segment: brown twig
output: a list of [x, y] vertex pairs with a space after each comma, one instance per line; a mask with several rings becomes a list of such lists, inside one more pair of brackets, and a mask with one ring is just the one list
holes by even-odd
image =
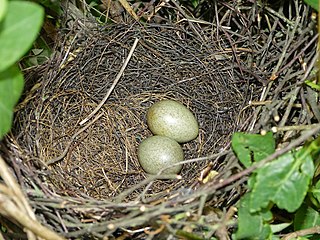
[[282, 240], [287, 240], [303, 236], [314, 234], [320, 234], [320, 226], [315, 226], [310, 228], [304, 229], [287, 234], [280, 239]]
[[[8, 195], [4, 194], [0, 194], [0, 208], [2, 214], [11, 218], [18, 222], [27, 229], [28, 239], [36, 239], [35, 236], [36, 235], [42, 238], [50, 240], [64, 240], [62, 238], [51, 230], [41, 225], [37, 220], [34, 213], [25, 197], [20, 188], [9, 171], [8, 167], [4, 161], [0, 155], [0, 174], [2, 178], [8, 186], [6, 192], [12, 192], [10, 199]], [[2, 188], [3, 189], [7, 188], [4, 185]]]
[[112, 85], [106, 95], [96, 108], [95, 108], [93, 112], [90, 113], [88, 117], [87, 117], [78, 124], [82, 125], [85, 124], [94, 114], [98, 112], [103, 105], [107, 100], [115, 87], [120, 79], [126, 67], [130, 60], [137, 45], [139, 40], [140, 39], [136, 38], [130, 51], [123, 65], [115, 79]]
[[132, 17], [137, 21], [139, 21], [139, 18], [132, 8], [126, 0], [119, 0], [119, 1], [121, 4]]
[[97, 116], [88, 124], [75, 133], [71, 138], [64, 150], [62, 154], [59, 156], [46, 162], [47, 165], [51, 165], [57, 162], [62, 160], [65, 157], [69, 150], [72, 144], [76, 138], [78, 136], [87, 129], [100, 118], [103, 114], [104, 113], [102, 113]]

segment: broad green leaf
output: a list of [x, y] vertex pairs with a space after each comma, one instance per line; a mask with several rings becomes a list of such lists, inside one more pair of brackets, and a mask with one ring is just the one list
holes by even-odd
[[305, 2], [306, 3], [311, 6], [311, 7], [317, 11], [318, 11], [318, 3], [319, 5], [318, 0], [304, 0]]
[[270, 211], [266, 210], [262, 212], [252, 213], [250, 211], [250, 193], [248, 193], [242, 197], [239, 204], [238, 209], [238, 227], [237, 231], [234, 236], [234, 239], [269, 239], [272, 235], [270, 225], [266, 222], [272, 220], [272, 215]]
[[253, 212], [258, 211], [266, 207], [271, 203], [275, 204], [280, 208], [292, 212], [298, 209], [302, 203], [308, 189], [310, 181], [313, 177], [314, 167], [313, 160], [308, 149], [307, 148], [303, 148], [298, 151], [288, 153], [281, 156], [277, 159], [267, 164], [256, 171], [255, 182], [252, 187], [250, 206]]
[[9, 1], [8, 4], [7, 14], [6, 14], [0, 27], [0, 71], [2, 71], [10, 66], [19, 60], [27, 51], [31, 47], [33, 42], [36, 38], [41, 27], [43, 21], [44, 13], [43, 8], [36, 4], [31, 2], [23, 1]]
[[0, 73], [0, 130], [0, 139], [10, 130], [13, 116], [13, 110], [15, 105], [19, 99], [21, 95], [23, 89], [24, 81], [23, 76], [19, 69], [15, 64]]
[[294, 229], [295, 231], [309, 228], [313, 227], [317, 225], [320, 225], [320, 217], [319, 212], [310, 207], [309, 207], [305, 204], [303, 204], [297, 211], [295, 214], [294, 221]]
[[269, 132], [265, 135], [255, 134], [250, 134], [242, 133], [238, 132], [233, 134], [232, 139], [232, 147], [235, 153], [242, 164], [246, 167], [251, 166], [253, 162], [257, 162], [260, 161], [271, 154], [275, 151], [275, 141], [271, 132]]
[[7, 0], [0, 0], [0, 22], [1, 22], [5, 15], [7, 10], [7, 4], [8, 4]]

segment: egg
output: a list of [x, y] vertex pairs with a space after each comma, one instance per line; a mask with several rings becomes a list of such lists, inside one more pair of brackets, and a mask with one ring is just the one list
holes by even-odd
[[194, 139], [198, 136], [199, 130], [198, 122], [192, 112], [186, 107], [182, 104], [176, 101], [170, 100], [163, 100], [154, 104], [148, 109], [147, 114], [147, 123], [149, 128], [153, 134], [157, 135], [166, 136], [175, 140], [180, 143], [184, 143], [190, 141]]
[[[147, 173], [152, 174], [156, 174], [162, 169], [169, 166], [169, 165], [183, 161], [184, 157], [183, 151], [180, 145], [174, 140], [164, 136], [152, 136], [147, 138], [141, 142], [138, 148], [138, 158], [141, 166]], [[169, 168], [163, 171], [163, 173], [168, 174], [174, 174], [179, 173], [182, 168], [182, 165], [177, 165]]]

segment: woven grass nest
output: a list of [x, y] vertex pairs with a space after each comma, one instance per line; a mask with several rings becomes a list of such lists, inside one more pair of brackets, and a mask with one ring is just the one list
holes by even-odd
[[[310, 72], [315, 61], [316, 39], [310, 9], [302, 5], [300, 10], [289, 14], [287, 9], [296, 10], [296, 5], [288, 5], [283, 13], [276, 13], [271, 9], [255, 5], [242, 7], [241, 11], [224, 4], [219, 7], [219, 20], [217, 24], [191, 22], [178, 24], [116, 24], [103, 27], [89, 28], [76, 24], [67, 33], [61, 33], [54, 56], [43, 65], [26, 72], [26, 89], [23, 97], [16, 109], [13, 129], [0, 148], [34, 211], [36, 220], [65, 238], [115, 238], [119, 239], [134, 238], [161, 239], [179, 237], [179, 231], [198, 233], [207, 239], [214, 235], [227, 238], [228, 230], [232, 230], [233, 225], [225, 226], [224, 232], [218, 227], [204, 233], [205, 224], [214, 226], [220, 224], [245, 191], [245, 174], [240, 178], [243, 169], [230, 150], [231, 135], [236, 131], [258, 132], [288, 125], [311, 124], [318, 118], [302, 84]], [[185, 105], [195, 114], [200, 126], [199, 137], [183, 146], [186, 160], [180, 175], [147, 175], [140, 166], [137, 157], [137, 147], [142, 140], [152, 135], [146, 123], [146, 112], [152, 104], [163, 99], [173, 99]], [[300, 135], [300, 131], [295, 131], [289, 136], [279, 131], [277, 140], [284, 143]], [[88, 118], [105, 97], [106, 101], [92, 117]], [[17, 222], [9, 217], [6, 222]], [[89, 119], [85, 124], [80, 124], [84, 119]], [[304, 109], [308, 116], [301, 116]], [[236, 219], [235, 213], [228, 218]], [[24, 228], [17, 224], [16, 229]], [[24, 236], [21, 229], [19, 237]]]

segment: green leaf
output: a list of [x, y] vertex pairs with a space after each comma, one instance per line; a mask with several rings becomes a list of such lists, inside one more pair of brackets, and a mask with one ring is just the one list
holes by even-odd
[[266, 207], [271, 203], [275, 204], [280, 208], [292, 212], [298, 209], [302, 203], [308, 189], [310, 181], [313, 177], [314, 167], [313, 161], [308, 148], [303, 148], [298, 151], [285, 154], [281, 156], [277, 159], [267, 164], [256, 171], [255, 182], [252, 187], [251, 198], [251, 211], [255, 212]]
[[7, 4], [8, 4], [7, 0], [0, 0], [0, 22], [1, 22], [5, 15], [7, 10]]
[[290, 222], [288, 223], [272, 224], [270, 225], [271, 229], [272, 232], [275, 233], [281, 232], [283, 230], [293, 224]]
[[317, 84], [312, 81], [308, 80], [306, 80], [305, 83], [307, 85], [315, 90], [320, 91], [320, 84]]
[[254, 213], [250, 212], [250, 193], [246, 193], [241, 199], [238, 208], [238, 228], [236, 234], [234, 235], [234, 239], [259, 239], [263, 240], [266, 239], [270, 239], [272, 234], [270, 226], [266, 221], [270, 221], [272, 219], [272, 215], [270, 211], [266, 210], [260, 212]]
[[316, 185], [312, 187], [310, 191], [313, 197], [316, 199], [317, 205], [319, 205], [320, 201], [320, 181], [318, 180], [316, 184], [314, 184]]
[[181, 230], [177, 230], [176, 233], [176, 235], [183, 238], [183, 239], [192, 240], [206, 240], [203, 237], [199, 236], [196, 234], [188, 232]]
[[295, 231], [309, 228], [313, 227], [317, 225], [320, 225], [320, 219], [319, 212], [310, 207], [309, 207], [305, 204], [303, 204], [297, 211], [295, 214], [294, 221], [294, 229]]
[[43, 5], [47, 10], [47, 8], [52, 10], [59, 15], [62, 14], [61, 3], [61, 1], [57, 0], [37, 0], [37, 2]]
[[31, 47], [33, 42], [36, 38], [41, 27], [43, 21], [44, 13], [43, 8], [38, 5], [31, 2], [23, 1], [10, 1], [8, 5], [7, 13], [5, 16], [0, 28], [0, 71], [2, 71], [10, 66], [19, 60], [27, 51]]
[[0, 73], [0, 130], [0, 139], [10, 130], [13, 114], [13, 110], [15, 105], [19, 99], [21, 95], [23, 89], [24, 81], [22, 74], [17, 66], [13, 65]]
[[305, 2], [306, 3], [311, 6], [311, 7], [317, 11], [318, 11], [318, 3], [319, 5], [318, 0], [304, 0]]
[[238, 158], [242, 164], [246, 167], [251, 166], [253, 162], [257, 162], [260, 161], [271, 154], [275, 151], [275, 141], [271, 132], [269, 132], [265, 135], [240, 133], [233, 133], [232, 140], [232, 147]]

